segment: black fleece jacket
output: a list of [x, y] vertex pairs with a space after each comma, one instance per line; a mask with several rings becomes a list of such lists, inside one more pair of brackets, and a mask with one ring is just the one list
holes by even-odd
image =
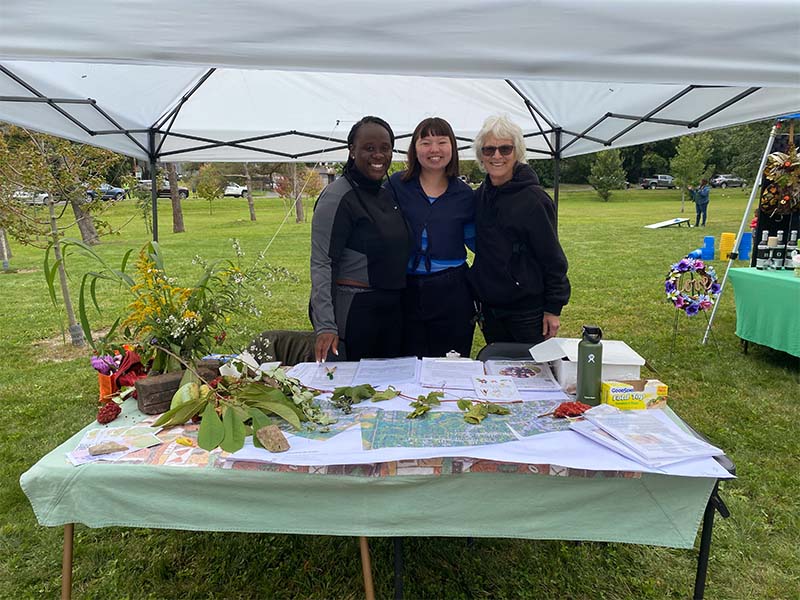
[[477, 297], [487, 306], [504, 309], [521, 310], [541, 310], [559, 316], [563, 307], [570, 298], [570, 285], [567, 275], [568, 263], [557, 237], [555, 225], [555, 208], [552, 200], [539, 184], [538, 177], [528, 165], [520, 163], [515, 167], [512, 179], [499, 187], [495, 187], [488, 176], [476, 192], [476, 246], [475, 259], [470, 272], [470, 280]]

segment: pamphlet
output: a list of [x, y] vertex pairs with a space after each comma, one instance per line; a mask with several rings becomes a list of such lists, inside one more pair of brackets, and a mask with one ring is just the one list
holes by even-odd
[[481, 400], [511, 401], [521, 399], [513, 378], [509, 376], [495, 375], [482, 375], [473, 377], [473, 383], [476, 397]]
[[518, 390], [523, 391], [556, 391], [561, 389], [548, 364], [522, 360], [488, 360], [485, 365], [487, 374], [508, 376], [512, 378]]
[[363, 359], [358, 363], [358, 367], [353, 380], [354, 385], [366, 383], [376, 386], [391, 384], [416, 383], [418, 375], [418, 361], [416, 357], [408, 357], [384, 359]]
[[710, 457], [724, 455], [723, 451], [685, 432], [658, 409], [622, 411], [608, 405], [601, 405], [585, 412], [584, 417], [591, 423], [604, 431], [642, 458], [648, 461], [681, 460], [699, 457]]
[[484, 375], [484, 367], [482, 362], [469, 359], [423, 358], [420, 379], [420, 384], [425, 387], [448, 389], [474, 390], [473, 377]]

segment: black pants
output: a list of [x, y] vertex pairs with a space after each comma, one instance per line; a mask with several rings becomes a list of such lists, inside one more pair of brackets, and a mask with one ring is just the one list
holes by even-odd
[[482, 309], [483, 325], [483, 333], [487, 344], [497, 342], [519, 342], [534, 345], [544, 341], [543, 330], [543, 309], [525, 310], [515, 310], [491, 308], [484, 305]]
[[414, 355], [418, 357], [442, 357], [452, 350], [459, 352], [462, 357], [468, 357], [471, 352], [474, 327], [474, 306], [466, 278], [467, 266], [463, 265], [427, 275], [410, 275], [407, 279], [407, 287], [404, 294], [404, 315], [405, 319], [404, 346], [404, 353], [409, 356]]
[[335, 357], [329, 354], [328, 360], [338, 360], [357, 361], [363, 358], [390, 358], [402, 356], [403, 315], [402, 304], [402, 290], [365, 290], [338, 285], [336, 300], [336, 319], [340, 334], [339, 356]]

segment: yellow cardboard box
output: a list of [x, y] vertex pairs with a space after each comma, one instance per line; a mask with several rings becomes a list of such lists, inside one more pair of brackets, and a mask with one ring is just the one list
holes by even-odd
[[667, 385], [656, 379], [640, 380], [618, 380], [602, 381], [601, 386], [601, 402], [611, 405], [623, 410], [658, 408], [664, 407], [667, 403], [668, 389]]

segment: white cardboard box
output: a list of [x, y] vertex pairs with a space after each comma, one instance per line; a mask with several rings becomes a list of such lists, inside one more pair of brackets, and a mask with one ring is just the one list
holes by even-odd
[[[549, 362], [556, 378], [564, 391], [574, 391], [577, 380], [578, 338], [552, 338], [530, 348], [530, 353], [536, 362]], [[646, 363], [644, 359], [624, 342], [613, 340], [602, 340], [603, 355], [602, 360], [602, 380], [627, 379], [640, 379], [640, 367]]]

